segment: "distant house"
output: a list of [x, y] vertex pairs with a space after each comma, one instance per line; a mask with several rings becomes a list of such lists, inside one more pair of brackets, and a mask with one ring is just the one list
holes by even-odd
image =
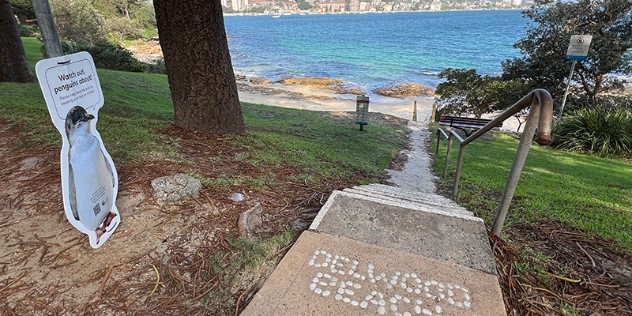
[[318, 4], [318, 10], [321, 12], [344, 12], [345, 10], [346, 4], [343, 2], [322, 2]]
[[298, 3], [296, 2], [283, 2], [283, 6], [284, 10], [291, 11], [297, 11], [298, 9]]
[[429, 11], [440, 11], [441, 9], [441, 1], [439, 0], [433, 0], [429, 7]]

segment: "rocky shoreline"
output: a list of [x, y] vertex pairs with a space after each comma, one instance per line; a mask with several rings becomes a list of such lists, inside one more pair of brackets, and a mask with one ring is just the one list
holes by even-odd
[[[272, 94], [283, 91], [282, 89], [267, 87], [257, 87], [260, 86], [268, 86], [278, 84], [285, 86], [303, 86], [312, 88], [332, 91], [336, 94], [365, 95], [367, 92], [361, 87], [343, 81], [338, 79], [322, 77], [290, 77], [279, 80], [275, 82], [269, 79], [260, 77], [249, 77], [242, 75], [235, 75], [239, 88], [247, 91], [256, 92], [260, 92], [263, 94]], [[435, 96], [434, 89], [419, 83], [404, 83], [380, 88], [371, 91], [374, 93], [383, 96], [394, 98], [403, 99], [409, 97], [428, 97]]]

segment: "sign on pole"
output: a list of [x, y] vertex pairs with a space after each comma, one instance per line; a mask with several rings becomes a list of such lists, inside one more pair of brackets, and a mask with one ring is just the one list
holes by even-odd
[[590, 45], [592, 39], [592, 35], [572, 35], [570, 41], [567, 51], [566, 55], [566, 59], [571, 60], [583, 60], [587, 58], [588, 53]]
[[99, 110], [103, 105], [103, 95], [93, 60], [90, 54], [85, 51], [73, 54], [41, 60], [36, 64], [36, 73], [53, 123], [62, 136], [61, 163], [61, 175], [63, 202], [67, 219], [76, 228], [89, 236], [91, 247], [98, 248], [104, 244], [121, 222], [120, 214], [115, 204], [118, 190], [118, 177], [113, 161], [104, 146], [100, 135], [96, 128]]
[[566, 55], [566, 59], [573, 61], [571, 67], [570, 73], [567, 81], [567, 85], [565, 91], [562, 101], [560, 110], [560, 114], [557, 120], [557, 124], [560, 122], [562, 117], [572, 78], [577, 61], [581, 61], [586, 59], [588, 54], [589, 49], [592, 38], [592, 35], [572, 35], [569, 44]]

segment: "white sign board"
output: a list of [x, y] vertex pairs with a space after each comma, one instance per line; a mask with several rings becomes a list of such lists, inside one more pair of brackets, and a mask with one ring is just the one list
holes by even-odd
[[115, 203], [118, 190], [118, 177], [113, 161], [104, 146], [100, 135], [96, 128], [99, 110], [103, 105], [103, 96], [93, 59], [86, 51], [73, 54], [42, 60], [36, 64], [36, 73], [54, 125], [62, 135], [61, 164], [61, 176], [64, 207], [67, 219], [76, 228], [89, 236], [91, 247], [98, 248], [104, 244], [122, 221]]
[[566, 55], [566, 59], [571, 60], [583, 60], [587, 57], [590, 45], [592, 39], [592, 35], [572, 35], [570, 41], [567, 51]]

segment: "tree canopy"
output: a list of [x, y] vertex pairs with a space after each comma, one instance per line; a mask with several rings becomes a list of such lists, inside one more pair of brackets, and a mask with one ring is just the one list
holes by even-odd
[[585, 61], [578, 62], [573, 81], [578, 83], [577, 90], [592, 98], [604, 91], [622, 87], [623, 81], [608, 74], [632, 74], [632, 55], [630, 49], [632, 45], [632, 0], [583, 0], [571, 1], [549, 0], [535, 0], [534, 5], [522, 14], [532, 21], [525, 37], [515, 44], [524, 56], [503, 62], [503, 77], [509, 79], [521, 79], [531, 87], [548, 89], [555, 98], [560, 99], [565, 87], [565, 79], [568, 75], [571, 62], [566, 60], [565, 56], [571, 35], [592, 35], [593, 37], [588, 57]]

